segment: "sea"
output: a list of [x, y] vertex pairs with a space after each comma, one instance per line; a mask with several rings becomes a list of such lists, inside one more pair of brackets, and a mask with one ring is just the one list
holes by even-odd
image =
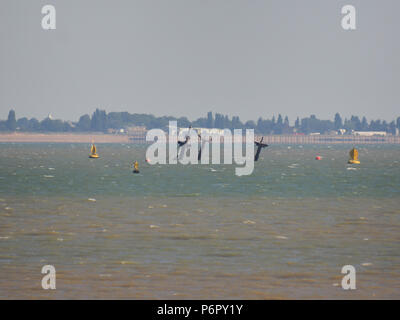
[[[272, 145], [263, 150], [252, 174], [247, 176], [235, 176], [236, 165], [213, 164], [183, 165], [151, 165], [145, 161], [146, 145], [124, 144], [97, 144], [99, 159], [88, 159], [90, 146], [86, 144], [53, 143], [1, 143], [0, 148], [0, 299], [400, 299], [400, 145], [358, 145], [361, 165], [347, 165], [351, 145]], [[42, 268], [47, 265], [55, 266], [56, 289], [44, 290]], [[342, 268], [349, 265], [355, 268], [355, 289], [344, 290]], [[139, 161], [140, 174], [132, 174], [133, 161]], [[318, 154], [322, 160], [314, 160]]]

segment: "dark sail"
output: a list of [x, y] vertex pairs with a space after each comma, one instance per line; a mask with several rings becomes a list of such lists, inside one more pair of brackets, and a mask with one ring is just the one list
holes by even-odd
[[263, 140], [263, 136], [260, 142], [256, 142], [256, 141], [254, 142], [257, 147], [257, 151], [256, 152], [254, 161], [258, 161], [261, 151], [262, 148], [267, 147], [269, 146], [267, 144], [263, 144], [262, 142]]

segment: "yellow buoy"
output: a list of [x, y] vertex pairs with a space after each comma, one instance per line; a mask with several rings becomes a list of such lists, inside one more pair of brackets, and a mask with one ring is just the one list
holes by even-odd
[[95, 147], [94, 142], [91, 147], [91, 155], [90, 153], [89, 158], [91, 158], [95, 159], [99, 158], [98, 153], [97, 155], [96, 145]]
[[355, 148], [354, 148], [350, 151], [349, 156], [350, 154], [350, 159], [348, 161], [349, 164], [360, 164], [360, 161], [358, 159], [358, 150]]
[[134, 168], [133, 173], [139, 173], [139, 166], [138, 161], [135, 161], [134, 164]]

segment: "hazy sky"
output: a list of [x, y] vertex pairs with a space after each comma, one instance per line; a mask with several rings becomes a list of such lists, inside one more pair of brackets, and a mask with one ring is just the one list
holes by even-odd
[[[10, 108], [15, 108], [18, 118], [24, 116], [42, 119], [50, 113], [56, 118], [75, 121], [84, 113], [92, 113], [97, 107], [112, 111], [124, 111], [162, 115], [187, 116], [190, 120], [204, 115], [210, 110], [230, 115], [238, 115], [244, 120], [270, 117], [279, 113], [288, 115], [292, 124], [296, 116], [304, 117], [314, 113], [320, 118], [331, 119], [338, 110], [345, 118], [355, 114], [371, 118], [391, 120], [400, 115], [400, 1], [396, 0], [297, 0], [83, 0], [0, 0], [0, 118], [5, 119]], [[357, 31], [344, 31], [341, 26], [341, 7], [347, 4], [355, 5], [357, 12]], [[47, 31], [41, 29], [42, 5], [53, 4], [57, 11], [57, 30]]]

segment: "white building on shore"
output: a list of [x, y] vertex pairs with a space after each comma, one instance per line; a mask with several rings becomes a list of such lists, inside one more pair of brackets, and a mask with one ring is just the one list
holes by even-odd
[[368, 137], [375, 136], [387, 136], [387, 132], [383, 131], [355, 131], [354, 130], [353, 135], [360, 136]]

